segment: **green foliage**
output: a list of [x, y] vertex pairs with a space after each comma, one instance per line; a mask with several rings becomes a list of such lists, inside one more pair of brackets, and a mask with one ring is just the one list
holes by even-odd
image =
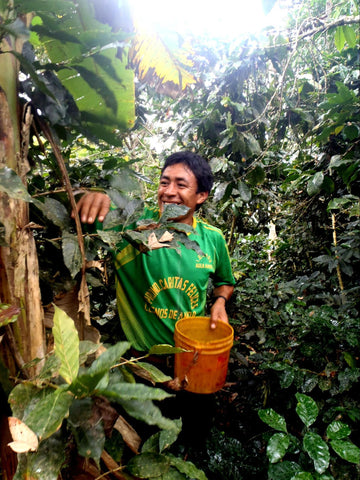
[[[269, 439], [267, 447], [267, 455], [271, 464], [278, 464], [278, 468], [269, 470], [270, 476], [276, 471], [280, 478], [296, 479], [301, 478], [315, 478], [316, 474], [328, 476], [325, 478], [332, 478], [331, 472], [336, 461], [332, 457], [333, 452], [346, 461], [358, 464], [360, 459], [360, 449], [352, 443], [349, 437], [351, 433], [349, 426], [341, 422], [333, 422], [326, 428], [327, 440], [323, 440], [324, 431], [321, 436], [317, 431], [308, 428], [318, 420], [319, 410], [315, 401], [309, 396], [297, 393], [296, 397], [297, 401], [296, 412], [306, 428], [301, 431], [302, 449], [297, 451], [297, 462], [290, 463], [283, 460], [289, 450], [289, 446], [294, 443], [293, 437], [287, 433], [275, 434]], [[268, 425], [278, 430], [284, 431], [285, 418], [274, 411], [259, 410], [259, 418]], [[312, 464], [302, 457], [304, 453], [310, 457]], [[291, 464], [291, 470], [288, 469]]]
[[[116, 32], [108, 25], [99, 21], [96, 1], [87, 2], [80, 1], [75, 4], [66, 0], [43, 2], [32, 0], [27, 2], [15, 2], [15, 7], [18, 15], [33, 12], [30, 41], [34, 47], [42, 50], [41, 60], [34, 61], [29, 45], [25, 54], [20, 59], [23, 71], [31, 77], [22, 83], [24, 90], [50, 122], [54, 126], [70, 126], [96, 141], [102, 139], [115, 145], [121, 144], [119, 131], [125, 131], [132, 127], [134, 122], [134, 72], [127, 68], [126, 49], [126, 41], [130, 40], [129, 25]], [[125, 9], [118, 6], [116, 14], [125, 18]], [[54, 12], [61, 16], [60, 23]], [[122, 53], [118, 54], [120, 45]]]
[[[167, 478], [192, 478], [202, 480], [206, 478], [203, 472], [190, 463], [165, 452], [176, 439], [181, 429], [181, 421], [165, 418], [153, 401], [160, 401], [171, 396], [162, 389], [136, 383], [134, 379], [129, 383], [126, 371], [128, 365], [134, 364], [135, 360], [126, 360], [123, 356], [131, 346], [128, 342], [120, 342], [110, 346], [90, 364], [89, 357], [97, 350], [97, 346], [88, 341], [80, 342], [72, 319], [60, 309], [55, 307], [53, 334], [54, 338], [54, 352], [48, 356], [41, 372], [35, 377], [25, 383], [20, 383], [10, 392], [9, 401], [13, 415], [26, 424], [35, 433], [39, 440], [39, 448], [20, 455], [15, 478], [22, 478], [25, 474], [38, 479], [56, 478], [65, 469], [71, 467], [71, 451], [75, 448], [78, 455], [92, 459], [99, 465], [105, 445], [111, 450], [111, 432], [114, 421], [119, 415], [118, 411], [106, 403], [106, 399], [119, 409], [120, 413], [142, 421], [150, 425], [157, 425], [161, 430], [145, 443], [141, 454], [133, 457], [123, 467], [132, 475], [143, 478], [152, 478], [167, 474]], [[110, 431], [105, 412], [113, 416]], [[168, 353], [172, 347], [159, 346], [160, 351]], [[147, 369], [147, 373], [154, 382], [157, 377], [151, 377], [151, 371]], [[143, 368], [138, 364], [138, 369]]]
[[[178, 148], [196, 149], [210, 160], [215, 177], [214, 192], [199, 213], [223, 230], [229, 245], [237, 284], [228, 308], [237, 338], [233, 349], [235, 396], [244, 391], [240, 404], [256, 410], [262, 401], [261, 424], [275, 429], [277, 433], [261, 435], [267, 442], [269, 480], [355, 478], [359, 475], [358, 423], [360, 418], [359, 400], [356, 390], [360, 375], [358, 356], [360, 334], [359, 315], [360, 230], [359, 209], [360, 187], [358, 33], [354, 21], [359, 11], [356, 2], [341, 1], [329, 9], [325, 1], [296, 2], [290, 9], [288, 29], [280, 33], [269, 30], [266, 35], [229, 45], [194, 44], [194, 67], [204, 81], [191, 94], [175, 101], [160, 96], [143, 86], [137, 90], [138, 128], [149, 112], [146, 129], [128, 132], [120, 149], [98, 142], [100, 136], [118, 144], [120, 137], [106, 121], [121, 113], [109, 77], [117, 78], [123, 66], [111, 45], [114, 40], [122, 41], [121, 33], [115, 34], [95, 21], [89, 8], [91, 31], [88, 35], [81, 27], [76, 35], [54, 26], [54, 12], [63, 15], [67, 25], [79, 26], [73, 2], [32, 1], [16, 3], [18, 8], [40, 13], [32, 22], [29, 41], [42, 52], [36, 62], [28, 45], [19, 59], [27, 76], [20, 86], [57, 132], [72, 184], [77, 193], [95, 188], [107, 191], [115, 206], [98, 235], [86, 231], [85, 243], [87, 260], [100, 259], [106, 267], [106, 275], [92, 269], [87, 271], [92, 301], [92, 321], [111, 342], [121, 337], [116, 325], [112, 270], [106, 250], [125, 235], [138, 248], [147, 250], [150, 230], [111, 233], [105, 229], [135, 223], [144, 199], [154, 205], [155, 183], [163, 157]], [[163, 428], [129, 465], [135, 474], [162, 474], [164, 478], [201, 478], [201, 474], [173, 459], [166, 451], [177, 434], [178, 424], [163, 417], [153, 401], [160, 393], [136, 384], [132, 373], [138, 367], [155, 382], [166, 381], [163, 373], [143, 362], [134, 362], [112, 369], [128, 348], [121, 342], [112, 347], [89, 367], [84, 361], [96, 347], [79, 342], [75, 355], [57, 353], [47, 358], [36, 382], [19, 384], [12, 393], [13, 414], [25, 420], [28, 416], [42, 438], [38, 452], [27, 454], [29, 470], [34, 472], [48, 461], [54, 479], [64, 461], [69, 436], [76, 442], [78, 451], [98, 461], [102, 445], [111, 445], [100, 422], [95, 425], [92, 412], [99, 391], [129, 416]], [[2, 171], [0, 189], [12, 197], [31, 201], [32, 220], [43, 227], [35, 232], [38, 247], [44, 303], [50, 303], [56, 294], [71, 290], [82, 266], [73, 223], [69, 220], [70, 206], [62, 191], [61, 175], [52, 151], [32, 135], [29, 156], [34, 165], [28, 177], [29, 195], [11, 171]], [[245, 417], [235, 433], [238, 418], [233, 418], [209, 448], [213, 455], [203, 468], [216, 478], [265, 478], [261, 469], [265, 449], [257, 443], [250, 455], [244, 449], [254, 441], [254, 427]], [[6, 22], [0, 26], [0, 33], [28, 34], [19, 22]], [[176, 236], [184, 239], [187, 233], [171, 225], [170, 216], [156, 230], [174, 229]], [[43, 424], [38, 414], [43, 406], [54, 409]], [[99, 115], [93, 116], [87, 107], [97, 102], [104, 106]], [[77, 136], [87, 126], [96, 145]], [[49, 40], [52, 61], [43, 53], [43, 39]], [[59, 43], [66, 47], [68, 62], [60, 62]], [[60, 330], [57, 342], [67, 352], [68, 345]], [[74, 101], [81, 87], [88, 103]], [[19, 471], [25, 467], [25, 455], [21, 455]], [[231, 386], [223, 394], [232, 398]], [[16, 320], [6, 314], [5, 323]], [[166, 354], [169, 347], [160, 347]]]

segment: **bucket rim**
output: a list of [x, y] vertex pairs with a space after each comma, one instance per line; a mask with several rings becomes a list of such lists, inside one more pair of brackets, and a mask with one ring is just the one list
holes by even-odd
[[223, 338], [206, 341], [193, 339], [179, 330], [180, 326], [191, 321], [195, 321], [198, 323], [203, 323], [205, 320], [210, 323], [210, 317], [202, 316], [196, 317], [191, 317], [178, 320], [175, 325], [174, 337], [178, 336], [185, 340], [185, 343], [191, 342], [191, 345], [187, 345], [192, 348], [199, 346], [199, 350], [203, 350], [213, 345], [222, 346], [232, 346], [234, 338], [234, 330], [232, 326], [228, 323], [220, 321], [221, 327], [228, 332]]

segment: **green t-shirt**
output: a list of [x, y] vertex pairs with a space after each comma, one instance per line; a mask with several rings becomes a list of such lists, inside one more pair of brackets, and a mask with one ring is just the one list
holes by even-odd
[[[116, 273], [116, 290], [119, 315], [123, 330], [127, 338], [135, 349], [142, 351], [147, 351], [155, 344], [174, 344], [173, 336], [176, 321], [184, 317], [204, 315], [208, 282], [211, 276], [215, 287], [226, 284], [234, 285], [235, 281], [232, 274], [227, 246], [221, 231], [201, 220], [194, 218], [193, 226], [198, 234], [190, 233], [189, 238], [197, 242], [201, 250], [205, 255], [201, 257], [196, 252], [181, 245], [181, 255], [175, 249], [163, 248], [149, 251], [147, 255], [140, 252], [124, 240], [114, 254], [114, 258]], [[158, 211], [146, 210], [143, 218], [158, 218]]]

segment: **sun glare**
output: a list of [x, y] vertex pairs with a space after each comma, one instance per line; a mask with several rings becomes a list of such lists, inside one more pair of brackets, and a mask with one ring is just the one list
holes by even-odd
[[158, 31], [165, 30], [175, 31], [184, 35], [204, 36], [221, 39], [228, 40], [251, 33], [255, 33], [267, 26], [279, 27], [285, 16], [286, 9], [277, 2], [267, 16], [264, 12], [262, 0], [183, 0], [179, 2], [173, 2], [169, 0], [132, 0], [131, 3], [135, 17], [140, 23], [150, 25]]

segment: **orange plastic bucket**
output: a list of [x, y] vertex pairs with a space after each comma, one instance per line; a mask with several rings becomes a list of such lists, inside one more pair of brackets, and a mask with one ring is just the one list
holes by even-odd
[[233, 343], [233, 329], [229, 324], [219, 321], [215, 329], [210, 330], [210, 317], [190, 317], [178, 321], [175, 326], [174, 338], [175, 342], [175, 346], [189, 351], [175, 354], [175, 377], [177, 377], [185, 390], [196, 393], [213, 393], [221, 389], [225, 383], [227, 372], [230, 353]]

